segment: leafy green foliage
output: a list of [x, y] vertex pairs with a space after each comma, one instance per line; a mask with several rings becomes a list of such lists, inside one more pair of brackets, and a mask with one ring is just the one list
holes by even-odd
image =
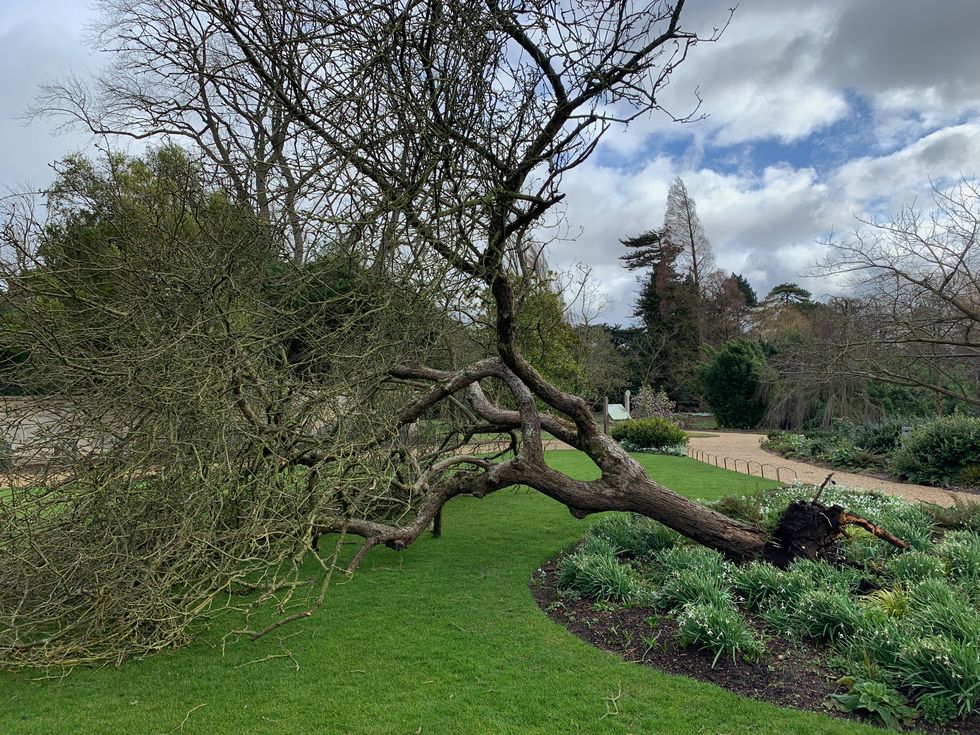
[[745, 621], [736, 610], [722, 605], [698, 603], [685, 606], [678, 618], [677, 638], [680, 644], [685, 647], [695, 645], [715, 654], [712, 664], [714, 666], [722, 655], [729, 654], [734, 662], [739, 654], [747, 661], [758, 660], [765, 652], [764, 644], [756, 637]]
[[942, 697], [924, 697], [919, 700], [918, 704], [924, 719], [931, 724], [943, 726], [957, 715], [957, 707], [951, 699]]
[[600, 553], [594, 547], [589, 549], [584, 548], [573, 554], [564, 557], [561, 564], [558, 583], [561, 589], [574, 591], [595, 600], [609, 600], [624, 603], [632, 601], [637, 595], [639, 588], [639, 580], [629, 567], [620, 564], [613, 553]]
[[849, 685], [849, 691], [845, 694], [831, 695], [838, 708], [845, 712], [854, 712], [867, 713], [889, 728], [900, 729], [904, 726], [911, 725], [917, 716], [917, 711], [908, 706], [908, 700], [899, 692], [883, 682], [845, 677], [838, 683]]
[[858, 628], [861, 615], [860, 609], [852, 597], [844, 593], [822, 589], [814, 589], [803, 594], [798, 601], [794, 610], [792, 623], [795, 630], [805, 636], [823, 641], [831, 641], [849, 636]]
[[662, 580], [672, 574], [677, 574], [688, 570], [693, 571], [703, 576], [721, 578], [725, 577], [730, 567], [721, 554], [716, 551], [702, 546], [690, 544], [682, 544], [663, 550], [654, 556], [660, 571], [655, 573], [658, 579]]
[[676, 610], [691, 604], [702, 604], [718, 607], [731, 606], [733, 602], [730, 596], [728, 586], [722, 578], [705, 575], [697, 569], [689, 568], [672, 573], [663, 580], [658, 591], [654, 593], [653, 599], [657, 607], [666, 610]]
[[671, 421], [661, 418], [649, 418], [647, 419], [632, 419], [620, 422], [611, 430], [611, 436], [618, 441], [629, 445], [635, 449], [651, 449], [658, 450], [687, 445], [688, 439], [686, 433]]
[[790, 575], [766, 562], [754, 561], [738, 567], [732, 571], [731, 584], [739, 599], [749, 610], [758, 610], [766, 603], [772, 600], [783, 601], [792, 601], [798, 599], [809, 586], [808, 582], [801, 575]]
[[933, 555], [920, 551], [911, 550], [893, 557], [887, 561], [887, 569], [889, 573], [896, 582], [909, 584], [918, 583], [929, 578], [942, 578], [944, 573], [942, 562]]
[[913, 641], [902, 650], [897, 667], [902, 683], [921, 698], [946, 700], [949, 708], [955, 708], [956, 713], [965, 717], [976, 711], [980, 702], [980, 642], [976, 639], [967, 642], [955, 640], [941, 636], [936, 636]]
[[766, 358], [758, 344], [744, 339], [736, 339], [727, 343], [719, 350], [709, 350], [709, 362], [698, 366], [696, 373], [703, 388], [705, 399], [713, 410], [720, 426], [745, 429], [755, 427], [763, 419], [767, 406], [761, 392], [766, 370]]
[[599, 539], [608, 541], [618, 554], [626, 554], [638, 557], [644, 557], [676, 545], [681, 538], [679, 534], [658, 522], [640, 515], [631, 513], [615, 513], [594, 524], [586, 540]]
[[890, 468], [897, 476], [924, 483], [943, 485], [953, 482], [967, 466], [975, 464], [980, 454], [980, 417], [948, 416], [918, 426], [891, 457]]

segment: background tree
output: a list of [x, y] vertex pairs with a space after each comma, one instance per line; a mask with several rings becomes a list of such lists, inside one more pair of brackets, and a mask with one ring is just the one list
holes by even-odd
[[633, 314], [642, 325], [629, 336], [627, 351], [635, 388], [652, 383], [663, 384], [675, 400], [689, 405], [697, 402], [697, 390], [691, 379], [693, 367], [698, 359], [698, 333], [697, 296], [691, 278], [680, 275], [677, 266], [681, 254], [679, 248], [660, 231], [654, 230], [620, 242], [631, 250], [621, 257], [629, 270], [645, 270]]
[[742, 275], [733, 273], [731, 276], [735, 284], [742, 291], [745, 301], [746, 307], [753, 308], [759, 305], [758, 297], [755, 291], [746, 278]]
[[699, 366], [697, 373], [704, 387], [705, 397], [711, 407], [720, 426], [741, 429], [753, 428], [759, 424], [766, 412], [764, 385], [767, 379], [766, 354], [757, 343], [742, 339], [736, 339], [726, 344], [718, 351], [709, 348], [708, 363]]
[[812, 300], [812, 293], [795, 283], [782, 283], [773, 287], [767, 295], [765, 301], [769, 303], [780, 304], [799, 304], [810, 303]]
[[688, 277], [693, 285], [698, 339], [699, 343], [704, 343], [706, 318], [703, 307], [705, 302], [708, 275], [714, 271], [714, 259], [711, 246], [696, 210], [695, 202], [688, 192], [682, 179], [678, 176], [671, 185], [668, 194], [663, 230], [663, 238], [672, 244], [678, 253], [676, 266], [680, 272]]
[[974, 181], [964, 180], [947, 189], [934, 188], [932, 207], [928, 212], [910, 204], [889, 220], [867, 220], [851, 237], [831, 242], [829, 259], [813, 272], [826, 276], [844, 277], [856, 297], [848, 313], [847, 328], [842, 334], [823, 341], [819, 348], [833, 354], [856, 377], [930, 391], [936, 398], [936, 413], [942, 413], [944, 399], [952, 399], [976, 411], [980, 405], [980, 246], [977, 241], [980, 230], [980, 191]]

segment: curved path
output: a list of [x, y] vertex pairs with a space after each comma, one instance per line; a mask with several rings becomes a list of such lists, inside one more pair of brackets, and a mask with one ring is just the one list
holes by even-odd
[[715, 436], [691, 438], [688, 445], [692, 448], [731, 458], [778, 465], [794, 470], [802, 482], [820, 484], [832, 470], [837, 484], [859, 487], [869, 490], [877, 490], [915, 500], [925, 501], [942, 505], [950, 505], [954, 495], [966, 500], [980, 501], [977, 495], [960, 492], [955, 493], [937, 488], [882, 479], [865, 475], [831, 469], [782, 457], [761, 448], [760, 441], [765, 438], [765, 434], [741, 433], [720, 433]]

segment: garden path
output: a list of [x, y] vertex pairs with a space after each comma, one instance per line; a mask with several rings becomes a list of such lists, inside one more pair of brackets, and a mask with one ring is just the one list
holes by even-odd
[[901, 482], [860, 474], [835, 470], [782, 457], [761, 448], [760, 441], [765, 438], [765, 434], [723, 432], [707, 437], [693, 437], [688, 441], [691, 448], [723, 457], [761, 463], [774, 464], [794, 470], [801, 482], [817, 484], [821, 483], [830, 471], [834, 472], [834, 481], [839, 484], [858, 487], [868, 490], [878, 490], [910, 499], [929, 502], [947, 506], [952, 504], [954, 496], [973, 501], [980, 500], [976, 494], [965, 492], [953, 492], [938, 488]]

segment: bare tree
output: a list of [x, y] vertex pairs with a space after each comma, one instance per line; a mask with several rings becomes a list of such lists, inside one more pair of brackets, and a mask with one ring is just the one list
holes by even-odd
[[[200, 186], [197, 174], [157, 175], [149, 189], [110, 161], [111, 175], [95, 178], [110, 205], [94, 221], [112, 237], [91, 237], [93, 207], [69, 207], [66, 227], [38, 226], [28, 241], [12, 242], [8, 282], [16, 284], [25, 317], [11, 333], [27, 340], [39, 383], [72, 405], [70, 428], [39, 490], [23, 489], [3, 506], [0, 651], [7, 662], [97, 661], [180, 643], [198, 618], [243, 590], [258, 587], [258, 602], [274, 598], [283, 617], [252, 636], [312, 613], [322, 601], [347, 536], [363, 540], [344, 568], [351, 573], [375, 545], [404, 549], [438, 518], [445, 503], [462, 494], [478, 497], [521, 483], [555, 499], [578, 517], [605, 510], [637, 511], [737, 560], [765, 556], [779, 562], [820, 553], [823, 544], [767, 533], [671, 492], [600, 430], [587, 401], [550, 383], [519, 347], [520, 253], [536, 226], [561, 199], [560, 177], [589, 157], [607, 126], [659, 109], [658, 97], [673, 70], [702, 37], [681, 28], [682, 0], [675, 2], [523, 2], [256, 0], [153, 0], [133, 7], [202, 28], [230, 65], [175, 71], [173, 79], [202, 74], [248, 88], [294, 125], [292, 134], [330, 170], [330, 181], [317, 184], [358, 220], [323, 218], [330, 251], [349, 261], [336, 273], [368, 271], [383, 250], [396, 280], [337, 293], [312, 265], [270, 278], [268, 253], [277, 249], [262, 212], [226, 202], [223, 185]], [[490, 293], [495, 337], [493, 355], [463, 363], [442, 336], [460, 329], [458, 316], [478, 293]], [[586, 453], [600, 470], [598, 480], [578, 481], [547, 466], [542, 440], [545, 431]], [[290, 607], [303, 558], [312, 551], [325, 571], [318, 596], [299, 610]], [[75, 523], [88, 529], [34, 580], [29, 573]], [[819, 508], [811, 523], [827, 544], [840, 532], [841, 510]], [[487, 431], [506, 438], [487, 453], [475, 454], [468, 440]], [[333, 553], [324, 558], [311, 549], [324, 534], [337, 534]], [[133, 615], [134, 603], [153, 588], [152, 615]], [[138, 584], [127, 588], [120, 560], [139, 569]], [[394, 248], [383, 241], [393, 229], [399, 234]], [[140, 52], [153, 60], [152, 42]]]
[[838, 368], [858, 377], [934, 392], [939, 413], [944, 396], [977, 408], [980, 404], [980, 196], [976, 182], [965, 180], [948, 189], [933, 188], [933, 202], [927, 211], [910, 204], [889, 221], [867, 220], [851, 237], [830, 241], [831, 255], [814, 273], [826, 276], [844, 276], [854, 295], [840, 312], [843, 324], [817, 351], [835, 362]]

